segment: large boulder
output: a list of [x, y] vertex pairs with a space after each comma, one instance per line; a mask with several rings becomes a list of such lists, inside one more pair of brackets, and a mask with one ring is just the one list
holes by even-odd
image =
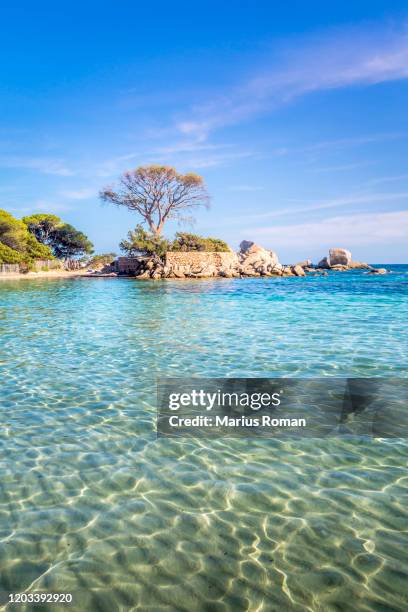
[[328, 263], [330, 267], [337, 265], [349, 266], [352, 260], [352, 256], [351, 252], [346, 249], [340, 248], [332, 248], [329, 252]]
[[380, 275], [387, 274], [387, 269], [383, 268], [377, 268], [379, 269], [372, 268], [369, 273], [372, 274], [376, 274]]
[[298, 266], [299, 266], [302, 268], [308, 268], [312, 266], [312, 261], [309, 259], [302, 261], [295, 264], [293, 265]]
[[351, 261], [349, 265], [349, 268], [354, 269], [363, 269], [370, 270], [373, 268], [368, 263], [362, 262]]
[[321, 259], [317, 265], [318, 268], [329, 269], [330, 267], [329, 262], [327, 257], [325, 257]]
[[264, 276], [273, 275], [280, 275], [282, 267], [280, 263], [277, 255], [274, 251], [268, 250], [256, 244], [249, 241], [242, 241], [240, 247], [240, 251], [239, 255], [240, 265], [239, 271], [244, 276], [251, 276], [260, 275]]
[[242, 253], [246, 253], [247, 250], [255, 244], [253, 243], [255, 242], [244, 240], [240, 243], [240, 252]]
[[356, 262], [352, 261], [352, 255], [349, 250], [341, 248], [332, 248], [329, 252], [329, 256], [322, 259], [318, 264], [317, 268], [333, 269], [331, 270], [343, 271], [353, 269], [365, 269], [370, 270], [371, 266], [364, 262]]
[[291, 267], [291, 269], [292, 273], [297, 276], [306, 276], [306, 274], [302, 266], [298, 264], [297, 264]]

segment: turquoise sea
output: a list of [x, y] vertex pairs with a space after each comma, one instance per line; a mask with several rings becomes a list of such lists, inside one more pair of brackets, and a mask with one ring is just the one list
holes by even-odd
[[372, 439], [357, 436], [319, 439], [156, 439], [156, 380], [165, 377], [309, 377], [313, 376], [408, 377], [408, 266], [388, 266], [394, 273], [377, 277], [360, 272], [332, 273], [327, 277], [185, 281], [138, 281], [131, 279], [24, 280], [0, 282], [0, 592], [31, 592], [36, 589], [73, 593], [75, 610], [295, 611], [400, 611], [408, 609], [408, 441], [404, 439]]

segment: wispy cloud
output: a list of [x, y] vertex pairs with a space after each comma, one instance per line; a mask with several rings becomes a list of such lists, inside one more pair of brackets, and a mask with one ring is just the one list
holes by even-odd
[[177, 122], [178, 130], [183, 134], [203, 141], [211, 130], [242, 121], [254, 115], [272, 110], [301, 96], [319, 91], [355, 86], [366, 86], [408, 78], [408, 32], [405, 24], [401, 27], [373, 26], [330, 31], [323, 35], [305, 39], [294, 45], [292, 40], [289, 49], [283, 49], [267, 62], [264, 70], [228, 91], [220, 92], [212, 96], [212, 101], [192, 108], [190, 115]]
[[99, 190], [90, 188], [81, 188], [83, 189], [69, 190], [65, 190], [61, 191], [60, 195], [64, 198], [75, 200], [85, 200], [97, 196]]
[[406, 243], [408, 232], [408, 211], [403, 210], [386, 213], [343, 215], [313, 222], [291, 225], [283, 225], [267, 227], [256, 227], [245, 230], [251, 238], [266, 241], [275, 248], [300, 247], [312, 249], [318, 246], [323, 249], [335, 246], [348, 247], [402, 243]]
[[264, 188], [260, 186], [252, 185], [248, 185], [242, 184], [240, 185], [233, 185], [228, 188], [228, 191], [237, 192], [253, 192], [262, 191]]
[[142, 158], [141, 154], [132, 152], [103, 161], [94, 169], [92, 169], [92, 174], [99, 177], [111, 177], [126, 168], [129, 164], [135, 165], [136, 161], [137, 160]]
[[247, 215], [243, 217], [237, 217], [237, 220], [245, 221], [276, 218], [286, 216], [291, 216], [295, 214], [308, 213], [314, 211], [329, 209], [351, 205], [360, 204], [366, 204], [380, 202], [385, 202], [405, 200], [408, 202], [408, 192], [401, 192], [397, 193], [380, 193], [358, 194], [341, 197], [309, 204], [294, 208], [282, 208], [264, 213]]
[[[300, 146], [282, 146], [271, 150], [269, 156], [274, 157], [282, 157], [295, 154], [316, 153], [327, 150], [335, 151], [339, 151], [343, 149], [362, 146], [369, 144], [381, 143], [405, 138], [406, 134], [402, 132], [382, 133], [348, 137], [338, 139], [324, 140]], [[351, 164], [349, 165], [342, 165], [328, 168], [328, 171], [333, 170], [344, 169], [355, 166]], [[358, 165], [368, 165], [376, 162], [358, 162]], [[323, 167], [322, 171], [326, 170]], [[314, 170], [319, 172], [319, 169]]]
[[167, 146], [159, 147], [153, 151], [154, 154], [167, 155], [202, 152], [205, 151], [214, 151], [227, 149], [232, 147], [234, 145], [224, 144], [214, 144], [204, 143], [199, 141], [193, 140], [186, 140]]
[[348, 137], [338, 139], [326, 140], [310, 144], [296, 149], [297, 152], [315, 152], [327, 149], [340, 149], [368, 144], [379, 143], [396, 140], [403, 138], [405, 134], [393, 132], [389, 133], [381, 133], [358, 136]]
[[51, 158], [15, 156], [4, 156], [0, 158], [0, 167], [7, 168], [11, 168], [31, 170], [37, 171], [43, 174], [62, 176], [71, 176], [75, 173], [65, 164], [63, 160]]
[[183, 159], [183, 166], [187, 168], [198, 169], [202, 169], [227, 165], [235, 161], [252, 157], [253, 157], [257, 154], [253, 151], [235, 151], [237, 152], [224, 153], [199, 156], [193, 156], [190, 158]]
[[315, 173], [337, 172], [341, 172], [350, 170], [354, 170], [363, 167], [370, 166], [376, 163], [372, 161], [362, 161], [360, 162], [350, 163], [346, 164], [342, 164], [324, 167], [318, 168], [312, 168], [311, 171]]
[[147, 162], [152, 163], [175, 164], [194, 169], [202, 169], [228, 165], [231, 162], [255, 156], [256, 152], [249, 150], [237, 150], [234, 145], [218, 143], [214, 144], [202, 142], [193, 138], [170, 145], [156, 148], [147, 156]]
[[380, 177], [373, 179], [370, 180], [365, 183], [367, 185], [375, 185], [388, 183], [392, 182], [396, 182], [408, 180], [408, 174], [402, 174], [400, 175], [396, 175]]
[[130, 153], [107, 160], [99, 164], [93, 174], [99, 177], [111, 177], [127, 169], [128, 167], [137, 165], [137, 161], [144, 164], [177, 164], [177, 167], [189, 169], [202, 169], [228, 165], [231, 162], [255, 156], [256, 152], [249, 150], [239, 151], [233, 150], [227, 145], [209, 145], [203, 146], [192, 143], [184, 143], [182, 144], [159, 148], [143, 153]]
[[30, 209], [42, 212], [53, 213], [57, 213], [69, 210], [72, 208], [68, 204], [64, 203], [47, 200], [39, 199], [34, 202], [30, 205]]

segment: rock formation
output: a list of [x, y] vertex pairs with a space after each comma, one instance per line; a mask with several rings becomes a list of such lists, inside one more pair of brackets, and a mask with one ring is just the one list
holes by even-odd
[[240, 251], [238, 255], [240, 265], [238, 269], [241, 276], [263, 276], [282, 275], [283, 271], [283, 267], [279, 262], [277, 254], [274, 251], [268, 250], [250, 241], [243, 241], [240, 245]]
[[274, 251], [266, 249], [251, 241], [243, 240], [240, 245], [238, 254], [231, 250], [226, 252], [186, 251], [168, 251], [164, 260], [156, 256], [132, 257], [121, 257], [117, 259], [113, 266], [107, 266], [102, 273], [106, 275], [113, 274], [133, 276], [139, 279], [155, 279], [172, 278], [176, 279], [221, 277], [228, 278], [284, 276], [303, 277], [310, 273], [327, 275], [326, 270], [341, 271], [353, 269], [366, 269], [378, 274], [387, 273], [383, 269], [375, 270], [367, 264], [362, 262], [354, 262], [350, 251], [340, 248], [333, 248], [329, 250], [329, 255], [321, 260], [315, 268], [309, 259], [293, 265], [282, 265]]
[[352, 255], [349, 250], [341, 248], [333, 248], [329, 250], [329, 255], [318, 262], [317, 268], [324, 269], [328, 269], [342, 271], [353, 269], [371, 269], [370, 265], [364, 262], [356, 262], [352, 260]]
[[346, 249], [340, 248], [333, 248], [329, 250], [328, 263], [330, 267], [337, 265], [349, 266], [352, 260], [352, 255], [350, 251]]
[[299, 262], [296, 264], [294, 265], [302, 267], [303, 269], [310, 268], [313, 266], [312, 261], [309, 259]]
[[369, 270], [369, 274], [373, 274], [380, 275], [387, 274], [388, 271], [384, 268], [377, 268], [379, 269], [371, 268], [373, 269]]

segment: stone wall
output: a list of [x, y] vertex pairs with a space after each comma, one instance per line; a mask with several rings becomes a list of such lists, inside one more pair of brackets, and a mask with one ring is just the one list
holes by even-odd
[[176, 252], [167, 252], [166, 257], [165, 266], [173, 270], [176, 270], [185, 275], [200, 275], [215, 276], [220, 270], [225, 271], [231, 270], [238, 265], [239, 261], [236, 253], [232, 252], [212, 252], [196, 251], [186, 252], [178, 251]]
[[118, 257], [115, 263], [115, 271], [119, 274], [128, 274], [132, 275], [139, 271], [141, 262], [148, 259], [147, 257], [141, 257]]

